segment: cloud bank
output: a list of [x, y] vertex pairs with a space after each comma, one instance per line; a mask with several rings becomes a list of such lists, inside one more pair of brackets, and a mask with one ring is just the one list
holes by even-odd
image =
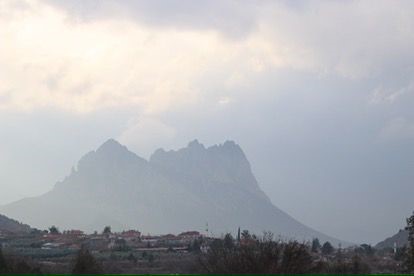
[[[413, 207], [411, 201], [413, 172], [414, 76], [414, 4], [410, 1], [245, 1], [134, 1], [94, 0], [74, 1], [52, 0], [2, 0], [0, 4], [0, 141], [0, 164], [4, 169], [0, 175], [1, 187], [7, 192], [0, 194], [0, 203], [44, 192], [65, 174], [81, 155], [110, 137], [116, 138], [146, 157], [158, 146], [169, 148], [180, 147], [196, 137], [208, 145], [234, 138], [243, 146], [264, 189], [277, 205], [305, 223], [317, 229], [346, 240], [375, 242], [397, 230]], [[343, 219], [332, 224], [339, 215]], [[394, 202], [389, 207], [383, 202]]]

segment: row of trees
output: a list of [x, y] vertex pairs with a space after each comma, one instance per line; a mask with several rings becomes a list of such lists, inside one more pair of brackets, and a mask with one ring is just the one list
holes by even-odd
[[[335, 253], [335, 249], [328, 241], [321, 245], [318, 239], [314, 239], [310, 246], [305, 243], [300, 243], [296, 241], [282, 242], [273, 239], [273, 234], [265, 233], [261, 239], [245, 230], [234, 239], [231, 234], [226, 234], [224, 239], [216, 239], [209, 246], [210, 248], [206, 254], [200, 254], [199, 263], [204, 271], [210, 273], [257, 273], [280, 274], [325, 273], [347, 273], [358, 274], [371, 272], [368, 264], [363, 262], [360, 256], [374, 256], [375, 250], [369, 245], [363, 244], [355, 250], [355, 255], [352, 257], [351, 262], [344, 262], [341, 258], [340, 250], [336, 254], [334, 259], [330, 261], [315, 259], [313, 253], [321, 254], [323, 256], [328, 256]], [[82, 248], [76, 257], [74, 266], [73, 273], [77, 274], [88, 273], [102, 273], [102, 268], [87, 249]], [[409, 233], [409, 242], [407, 247], [401, 250], [401, 254], [406, 272], [414, 273], [414, 212], [411, 217], [407, 218], [407, 229]], [[202, 240], [196, 240], [189, 247], [190, 251], [201, 253], [200, 248], [203, 242]], [[102, 233], [110, 234], [110, 228], [106, 227]]]
[[[60, 233], [59, 229], [55, 226], [54, 225], [52, 226], [48, 229], [49, 231], [49, 233], [54, 234], [60, 234]], [[110, 226], [105, 226], [102, 232], [102, 234], [110, 234], [112, 233], [111, 228]]]
[[306, 243], [300, 243], [296, 241], [283, 242], [279, 240], [274, 240], [272, 233], [266, 233], [260, 238], [253, 236], [242, 237], [236, 240], [228, 233], [223, 239], [218, 239], [210, 244], [210, 250], [205, 254], [200, 254], [200, 263], [205, 272], [217, 274], [228, 273], [236, 274], [240, 273], [269, 274], [292, 274], [315, 273], [351, 273], [356, 274], [369, 272], [369, 267], [356, 255], [352, 258], [351, 262], [346, 262], [340, 257], [331, 260], [328, 258], [322, 260], [319, 254], [313, 254], [319, 252], [326, 255], [332, 254], [335, 250], [330, 243], [325, 243], [321, 246], [318, 240], [314, 240], [311, 247]]
[[334, 248], [329, 242], [325, 242], [321, 247], [321, 245], [318, 238], [312, 240], [311, 251], [314, 253], [321, 253], [324, 255], [328, 255], [333, 253], [334, 252]]
[[[24, 259], [20, 257], [14, 256], [8, 256], [6, 257], [3, 253], [1, 245], [0, 247], [0, 274], [42, 274], [41, 270], [39, 266]], [[74, 260], [73, 259], [72, 270], [72, 274], [96, 274], [103, 273], [102, 267], [89, 251], [86, 248], [82, 247], [77, 254]]]
[[[355, 253], [352, 258], [348, 257], [346, 261], [341, 257], [341, 250], [336, 250], [328, 241], [321, 245], [318, 239], [314, 239], [311, 244], [294, 241], [285, 242], [273, 239], [273, 234], [265, 233], [261, 238], [251, 234], [245, 229], [235, 240], [231, 234], [226, 234], [223, 239], [216, 239], [208, 244], [209, 250], [203, 253], [200, 249], [204, 243], [202, 239], [193, 241], [188, 250], [199, 254], [198, 266], [201, 267], [201, 271], [209, 273], [250, 273], [283, 274], [322, 273], [369, 273], [370, 269], [368, 265], [360, 256], [364, 258], [375, 255], [375, 251], [370, 245], [362, 245], [355, 249]], [[39, 266], [27, 260], [13, 256], [4, 256], [0, 245], [0, 274], [29, 273], [41, 273]], [[71, 272], [75, 274], [98, 274], [104, 272], [102, 266], [86, 248], [82, 247], [73, 260]], [[404, 272], [414, 273], [414, 214], [407, 219], [407, 225], [406, 229], [409, 233], [408, 246], [398, 251], [398, 256], [402, 260]], [[52, 233], [59, 233], [57, 228], [52, 227], [48, 230]], [[106, 227], [103, 232], [108, 235], [111, 231], [110, 227]], [[130, 255], [131, 260], [137, 259]]]
[[30, 262], [29, 261], [17, 256], [8, 256], [6, 257], [3, 253], [1, 243], [0, 246], [0, 274], [40, 274], [41, 272], [39, 267], [35, 265]]

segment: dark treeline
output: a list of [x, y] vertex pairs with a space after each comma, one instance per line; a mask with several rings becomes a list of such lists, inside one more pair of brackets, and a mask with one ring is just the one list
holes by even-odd
[[[275, 239], [272, 233], [265, 233], [259, 237], [251, 234], [246, 230], [238, 233], [237, 237], [227, 234], [221, 238], [211, 238], [201, 237], [190, 242], [186, 250], [178, 252], [172, 247], [162, 253], [156, 253], [150, 245], [143, 251], [135, 251], [127, 247], [116, 246], [104, 252], [92, 252], [84, 246], [75, 254], [69, 256], [60, 270], [43, 270], [42, 262], [26, 257], [19, 256], [11, 250], [4, 251], [0, 245], [0, 274], [29, 274], [54, 273], [67, 274], [134, 273], [185, 273], [238, 274], [242, 273], [253, 274], [307, 274], [311, 273], [348, 274], [389, 273], [414, 273], [414, 268], [414, 213], [407, 221], [407, 229], [409, 233], [409, 245], [394, 252], [392, 248], [378, 250], [366, 244], [342, 249], [334, 247], [328, 242], [321, 244], [317, 238], [310, 242], [284, 241]], [[110, 232], [109, 227], [106, 232]]]
[[209, 251], [200, 257], [200, 263], [205, 272], [210, 273], [249, 273], [272, 274], [294, 274], [317, 273], [347, 273], [351, 274], [366, 273], [370, 272], [368, 265], [361, 261], [357, 253], [350, 263], [341, 258], [341, 252], [336, 252], [335, 256], [330, 256], [335, 250], [332, 245], [326, 243], [321, 247], [314, 244], [319, 244], [319, 240], [314, 240], [311, 247], [308, 243], [302, 243], [295, 241], [291, 241], [285, 242], [273, 239], [273, 234], [269, 233], [265, 233], [263, 237], [259, 238], [244, 231], [244, 235], [239, 239], [234, 239], [229, 233], [222, 239], [218, 239], [211, 243]]
[[5, 256], [0, 245], [0, 274], [41, 274], [41, 271], [38, 265], [34, 263], [27, 259], [23, 258], [19, 256]]
[[414, 273], [414, 214], [407, 219], [407, 229], [409, 233], [408, 246], [397, 249], [396, 253], [392, 248], [377, 250], [369, 245], [365, 244], [344, 249], [334, 247], [327, 241], [322, 246], [317, 238], [310, 243], [302, 243], [295, 241], [287, 241], [274, 240], [272, 233], [265, 233], [260, 239], [245, 230], [235, 240], [229, 233], [222, 239], [215, 240], [211, 243], [208, 251], [200, 256], [200, 264], [206, 273], [252, 273], [275, 274], [293, 274], [314, 273], [345, 274], [392, 273]]

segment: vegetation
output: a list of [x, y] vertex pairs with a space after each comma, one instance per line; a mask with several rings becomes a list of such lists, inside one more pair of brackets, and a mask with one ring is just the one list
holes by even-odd
[[313, 253], [318, 253], [320, 251], [321, 247], [319, 240], [320, 239], [315, 238], [314, 240], [313, 238], [311, 250]]
[[334, 249], [332, 245], [328, 242], [325, 242], [322, 247], [321, 250], [322, 254], [324, 255], [328, 255], [333, 253]]
[[106, 234], [111, 234], [111, 227], [109, 226], [105, 226], [103, 232], [101, 233]]
[[406, 266], [409, 273], [414, 273], [414, 213], [408, 218], [407, 219], [407, 225], [406, 229], [408, 232], [408, 247], [406, 250]]
[[59, 229], [55, 226], [51, 226], [49, 229], [50, 234], [60, 234], [60, 233]]
[[8, 266], [2, 251], [2, 247], [0, 244], [0, 273], [4, 273], [8, 272]]
[[282, 243], [274, 240], [272, 234], [266, 233], [262, 239], [253, 238], [249, 235], [242, 235], [240, 244], [236, 244], [230, 234], [226, 235], [223, 240], [219, 239], [213, 241], [207, 254], [201, 260], [201, 264], [208, 273], [301, 273], [312, 272], [312, 259], [306, 244], [295, 242]]
[[24, 259], [20, 257], [14, 257], [8, 256], [10, 257], [6, 258], [3, 253], [1, 243], [0, 246], [0, 274], [39, 274], [41, 273], [40, 268], [32, 264], [27, 260]]
[[[409, 271], [410, 249], [398, 249], [395, 253], [392, 248], [382, 249], [375, 249], [366, 243], [356, 247], [334, 248], [328, 241], [322, 244], [316, 239], [308, 243], [293, 241], [275, 240], [273, 234], [265, 233], [261, 236], [257, 236], [247, 231], [238, 231], [236, 239], [229, 233], [220, 238], [215, 238], [200, 236], [190, 239], [186, 237], [178, 241], [178, 236], [173, 237], [155, 236], [151, 242], [151, 247], [147, 248], [148, 240], [138, 238], [122, 237], [120, 233], [84, 236], [79, 237], [63, 234], [46, 236], [55, 247], [44, 249], [41, 242], [46, 237], [40, 232], [37, 237], [31, 235], [24, 237], [11, 237], [7, 240], [7, 244], [0, 253], [0, 274], [27, 273], [39, 273], [41, 267], [43, 272], [49, 274], [97, 274], [101, 273], [112, 274], [157, 274], [161, 273], [176, 274], [211, 273], [220, 274], [224, 273], [271, 274], [300, 274], [307, 273], [332, 274], [401, 273]], [[71, 247], [61, 245], [63, 240], [71, 244]], [[42, 246], [32, 246], [35, 240]], [[76, 249], [76, 245], [83, 245], [80, 249]]]
[[79, 251], [77, 255], [75, 260], [74, 265], [72, 272], [74, 274], [97, 274], [102, 273], [102, 269], [101, 267], [91, 253], [84, 247], [82, 247]]

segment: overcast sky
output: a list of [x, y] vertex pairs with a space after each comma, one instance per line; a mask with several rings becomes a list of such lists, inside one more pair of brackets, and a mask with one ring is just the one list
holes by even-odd
[[231, 139], [241, 145], [250, 161], [262, 188], [276, 205], [307, 225], [332, 236], [349, 241], [375, 243], [399, 230], [414, 207], [414, 1], [261, 1], [123, 0], [0, 0], [0, 204], [44, 193], [68, 174], [79, 158], [112, 136], [146, 159], [156, 148], [175, 149], [196, 138], [207, 146]]

